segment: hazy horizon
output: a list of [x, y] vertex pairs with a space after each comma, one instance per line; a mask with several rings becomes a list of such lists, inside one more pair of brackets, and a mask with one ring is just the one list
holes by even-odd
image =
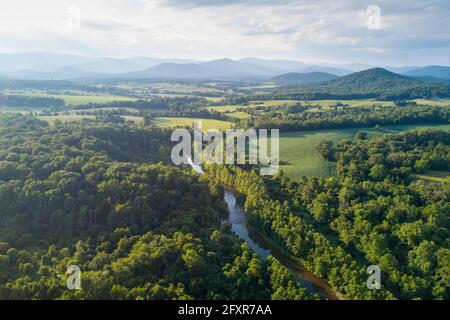
[[75, 54], [69, 53], [39, 52], [0, 52], [0, 55], [61, 55], [74, 56], [82, 58], [97, 59], [115, 59], [119, 60], [138, 59], [172, 60], [174, 61], [179, 60], [180, 63], [199, 63], [223, 60], [229, 60], [238, 61], [246, 59], [259, 59], [269, 61], [289, 61], [302, 63], [306, 65], [339, 66], [344, 67], [352, 65], [356, 66], [359, 65], [370, 68], [374, 68], [381, 67], [379, 68], [390, 67], [398, 68], [407, 67], [412, 67], [441, 66], [450, 66], [450, 62], [447, 64], [403, 64], [373, 64], [361, 62], [355, 62], [343, 63], [329, 61], [317, 62], [304, 61], [296, 59], [282, 58], [272, 57], [274, 58], [264, 58], [256, 56], [244, 56], [235, 58], [225, 57], [219, 57], [203, 60], [194, 58], [171, 56], [166, 57], [146, 56], [138, 56], [120, 57], [112, 56]]

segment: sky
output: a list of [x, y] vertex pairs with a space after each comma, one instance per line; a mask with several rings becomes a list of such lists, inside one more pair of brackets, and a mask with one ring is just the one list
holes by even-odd
[[357, 63], [394, 66], [409, 65], [414, 66], [436, 64], [450, 65], [450, 0], [377, 0], [324, 0], [320, 1], [296, 0], [87, 0], [2, 0], [0, 6], [0, 53], [37, 52], [64, 53], [91, 56], [176, 58], [206, 60], [229, 58], [257, 57], [271, 59], [292, 59], [310, 63], [328, 63], [336, 64]]

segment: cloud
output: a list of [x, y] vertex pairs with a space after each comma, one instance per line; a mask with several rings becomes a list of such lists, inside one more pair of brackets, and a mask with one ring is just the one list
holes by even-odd
[[[296, 0], [159, 0], [160, 3], [167, 6], [182, 7], [191, 7], [189, 8], [198, 7], [218, 7], [239, 5], [242, 6], [279, 6], [300, 1]], [[141, 1], [153, 1], [151, 0], [138, 0]]]
[[[183, 58], [210, 59], [226, 57], [235, 58], [249, 56], [258, 56], [268, 58], [292, 58], [312, 62], [355, 62], [379, 64], [403, 64], [411, 60], [416, 64], [450, 64], [450, 3], [446, 0], [399, 0], [395, 1], [381, 0], [325, 0], [321, 1], [307, 0], [149, 0], [76, 0], [82, 14], [81, 28], [77, 33], [66, 28], [66, 9], [74, 1], [60, 0], [56, 6], [51, 0], [43, 0], [38, 4], [24, 5], [24, 0], [6, 2], [0, 12], [0, 34], [16, 41], [2, 42], [2, 51], [30, 51], [38, 45], [42, 38], [43, 49], [67, 52], [72, 46], [89, 55], [178, 57]], [[368, 16], [366, 10], [369, 5], [378, 5], [381, 10], [381, 30], [370, 30], [367, 26]], [[27, 33], [36, 35], [30, 42], [25, 41]]]

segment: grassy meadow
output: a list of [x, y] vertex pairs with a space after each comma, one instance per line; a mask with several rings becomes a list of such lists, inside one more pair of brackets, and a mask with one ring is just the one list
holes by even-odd
[[436, 183], [443, 183], [449, 176], [450, 178], [450, 172], [442, 171], [430, 170], [422, 174], [418, 174], [412, 175], [417, 179], [419, 179], [427, 182]]
[[200, 119], [192, 118], [170, 117], [157, 117], [153, 119], [152, 124], [161, 127], [179, 127], [192, 126], [195, 121], [202, 123], [203, 130], [214, 129], [224, 130], [230, 128], [234, 124], [230, 122], [212, 119]]
[[103, 95], [63, 95], [51, 94], [37, 93], [27, 94], [27, 95], [41, 97], [49, 97], [63, 99], [67, 105], [76, 105], [92, 103], [108, 103], [114, 101], [133, 101], [137, 99], [123, 96]]
[[336, 143], [340, 140], [346, 138], [352, 138], [360, 131], [366, 131], [370, 135], [387, 134], [395, 132], [415, 130], [436, 129], [450, 130], [450, 125], [400, 125], [396, 126], [391, 126], [381, 127], [377, 129], [373, 128], [357, 128], [309, 131], [282, 133], [280, 137], [280, 152], [281, 168], [289, 178], [296, 179], [303, 175], [308, 176], [314, 176], [325, 177], [335, 174], [335, 169], [334, 164], [328, 161], [322, 159], [316, 154], [315, 149], [316, 145], [324, 140], [329, 140]]
[[95, 119], [95, 115], [78, 115], [74, 114], [64, 115], [60, 114], [62, 115], [41, 115], [37, 116], [38, 119], [43, 120], [47, 122], [51, 125], [55, 124], [56, 120], [60, 120], [62, 123], [80, 121], [86, 119]]

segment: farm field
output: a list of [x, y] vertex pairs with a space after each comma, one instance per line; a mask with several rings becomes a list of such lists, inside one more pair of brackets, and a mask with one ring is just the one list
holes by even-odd
[[184, 84], [173, 82], [163, 82], [159, 83], [154, 83], [149, 86], [153, 89], [164, 91], [170, 91], [183, 94], [191, 94], [192, 92], [215, 93], [221, 93], [224, 91], [219, 89], [210, 87], [191, 85], [193, 84]]
[[305, 104], [314, 106], [317, 105], [324, 107], [326, 107], [333, 106], [339, 103], [353, 107], [355, 107], [377, 105], [388, 107], [389, 106], [394, 106], [394, 103], [391, 101], [385, 101], [366, 99], [362, 99], [364, 100], [310, 100]]
[[206, 107], [209, 111], [228, 112], [234, 112], [241, 108], [269, 107], [280, 106], [286, 105], [287, 106], [294, 105], [299, 103], [303, 105], [311, 106], [312, 107], [309, 111], [313, 112], [320, 110], [315, 108], [315, 106], [319, 106], [324, 110], [339, 103], [351, 107], [370, 106], [375, 105], [385, 107], [395, 106], [392, 101], [387, 101], [371, 100], [367, 99], [365, 100], [310, 100], [305, 102], [304, 100], [280, 100], [258, 101], [252, 101], [247, 105], [232, 105], [214, 106]]
[[[150, 95], [152, 96], [164, 98], [171, 98], [190, 97], [197, 97], [191, 94], [184, 94], [176, 93], [178, 94], [172, 93], [154, 93]], [[214, 97], [202, 96], [202, 98], [214, 103], [220, 102], [224, 99], [223, 98], [219, 97]]]
[[67, 105], [75, 105], [93, 103], [106, 103], [114, 101], [133, 101], [137, 99], [123, 96], [101, 95], [63, 95], [51, 94], [37, 93], [27, 94], [31, 96], [46, 97], [50, 97], [63, 99]]
[[450, 172], [430, 170], [422, 174], [418, 174], [412, 175], [416, 178], [424, 181], [436, 183], [436, 182], [441, 183], [442, 183], [450, 176]]
[[233, 112], [229, 113], [229, 115], [235, 118], [241, 119], [245, 119], [251, 117], [251, 115], [245, 112], [235, 111], [237, 112]]
[[125, 116], [120, 116], [127, 121], [130, 121], [134, 123], [135, 124], [143, 124], [144, 122], [144, 118], [142, 117], [137, 116], [123, 115]]
[[236, 105], [225, 105], [223, 106], [214, 106], [206, 107], [206, 109], [210, 111], [225, 112], [234, 112], [241, 108], [245, 108], [250, 106]]
[[415, 99], [414, 101], [418, 102], [416, 103], [418, 104], [422, 104], [436, 106], [446, 106], [450, 105], [450, 99]]
[[56, 120], [59, 120], [64, 123], [68, 122], [72, 122], [79, 121], [85, 119], [95, 119], [95, 116], [91, 115], [80, 115], [71, 114], [67, 115], [43, 115], [37, 116], [38, 119], [46, 121], [51, 125], [54, 125]]
[[210, 119], [183, 118], [177, 117], [158, 117], [153, 119], [152, 124], [161, 127], [177, 127], [192, 126], [195, 121], [201, 122], [203, 130], [213, 129], [217, 129], [224, 130], [230, 128], [233, 124], [233, 123], [225, 121]]
[[138, 113], [139, 111], [139, 110], [132, 108], [121, 108], [113, 107], [110, 107], [106, 108], [101, 108], [83, 109], [77, 109], [68, 111], [64, 111], [71, 114], [75, 114], [78, 112], [92, 113], [106, 111], [120, 110], [124, 110], [133, 113]]
[[450, 125], [399, 125], [397, 126], [390, 126], [382, 127], [377, 129], [373, 128], [358, 128], [299, 132], [282, 133], [280, 139], [280, 152], [281, 168], [287, 176], [293, 179], [298, 179], [301, 175], [310, 176], [314, 176], [325, 177], [334, 175], [335, 171], [334, 164], [328, 161], [322, 159], [316, 154], [315, 149], [316, 145], [324, 140], [329, 140], [336, 143], [340, 140], [346, 138], [353, 138], [358, 131], [367, 131], [369, 135], [386, 134], [403, 131], [433, 129], [437, 129], [450, 130]]

